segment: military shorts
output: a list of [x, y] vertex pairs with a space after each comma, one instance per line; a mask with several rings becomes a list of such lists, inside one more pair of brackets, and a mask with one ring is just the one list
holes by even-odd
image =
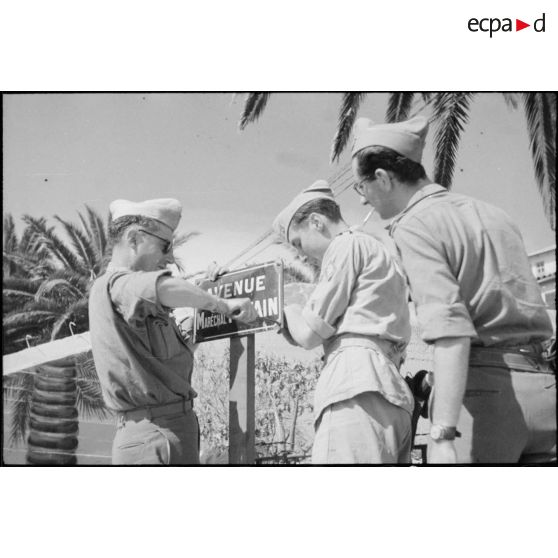
[[192, 465], [199, 464], [199, 425], [195, 412], [191, 410], [173, 415], [148, 419], [144, 418], [140, 420], [119, 420], [117, 430], [112, 449], [112, 464], [117, 465]]
[[412, 441], [411, 428], [411, 415], [405, 410], [389, 402], [379, 392], [367, 391], [349, 399], [334, 403], [325, 408], [316, 424], [316, 430], [312, 453], [312, 464], [380, 464], [384, 463], [397, 464], [409, 464]]

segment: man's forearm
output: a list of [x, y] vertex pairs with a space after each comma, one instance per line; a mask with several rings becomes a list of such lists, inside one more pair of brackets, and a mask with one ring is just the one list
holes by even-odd
[[284, 307], [284, 314], [286, 319], [286, 323], [289, 334], [296, 343], [306, 349], [313, 349], [322, 343], [321, 339], [306, 323], [302, 316], [302, 308], [297, 303]]
[[470, 337], [463, 337], [459, 338], [448, 338], [440, 339], [435, 342], [434, 359], [434, 390], [435, 394], [431, 420], [433, 424], [448, 426], [456, 426], [462, 404], [466, 386], [468, 370], [470, 343]]
[[224, 300], [202, 289], [183, 279], [168, 277], [161, 277], [157, 283], [157, 294], [160, 302], [165, 306], [171, 308], [175, 308], [188, 307], [209, 310], [226, 314], [228, 311], [228, 307]]

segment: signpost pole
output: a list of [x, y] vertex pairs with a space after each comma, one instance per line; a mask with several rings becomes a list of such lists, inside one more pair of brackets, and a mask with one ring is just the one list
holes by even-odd
[[253, 333], [244, 337], [234, 337], [230, 339], [230, 379], [229, 402], [229, 464], [254, 464], [255, 460], [255, 337]]

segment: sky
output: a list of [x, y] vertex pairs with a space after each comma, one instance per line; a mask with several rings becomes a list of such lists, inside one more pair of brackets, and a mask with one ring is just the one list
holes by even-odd
[[[54, 94], [8, 95], [3, 98], [3, 189], [4, 213], [11, 213], [22, 228], [20, 217], [24, 214], [51, 217], [55, 215], [78, 222], [77, 213], [87, 204], [105, 216], [111, 201], [120, 197], [136, 201], [161, 197], [175, 197], [183, 203], [183, 216], [178, 232], [196, 231], [201, 234], [176, 251], [188, 272], [204, 269], [212, 260], [225, 263], [266, 232], [275, 216], [298, 192], [320, 178], [333, 178], [345, 169], [350, 159], [346, 151], [337, 165], [329, 164], [330, 147], [335, 132], [341, 98], [341, 93], [273, 93], [261, 118], [240, 133], [237, 126], [245, 95], [209, 93], [205, 94]], [[452, 190], [488, 201], [505, 209], [519, 226], [529, 252], [554, 244], [554, 236], [544, 215], [533, 172], [523, 111], [509, 109], [500, 94], [478, 94], [473, 102], [470, 121], [462, 138]], [[338, 197], [344, 216], [351, 225], [361, 222], [370, 208], [361, 206], [351, 188]], [[368, 94], [358, 114], [383, 122], [388, 94]], [[423, 160], [427, 173], [432, 174], [434, 130], [430, 132]], [[287, 253], [273, 247], [246, 261], [266, 261]], [[366, 227], [372, 232], [382, 231], [382, 223], [373, 217]], [[335, 185], [349, 181], [347, 173]]]

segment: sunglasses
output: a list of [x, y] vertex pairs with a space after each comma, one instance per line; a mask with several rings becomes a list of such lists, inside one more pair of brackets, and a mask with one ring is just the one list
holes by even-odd
[[172, 242], [153, 233], [143, 229], [137, 229], [140, 231], [146, 234], [156, 238], [164, 242], [164, 244], [162, 248], [162, 253], [167, 255], [170, 251], [172, 246]]

